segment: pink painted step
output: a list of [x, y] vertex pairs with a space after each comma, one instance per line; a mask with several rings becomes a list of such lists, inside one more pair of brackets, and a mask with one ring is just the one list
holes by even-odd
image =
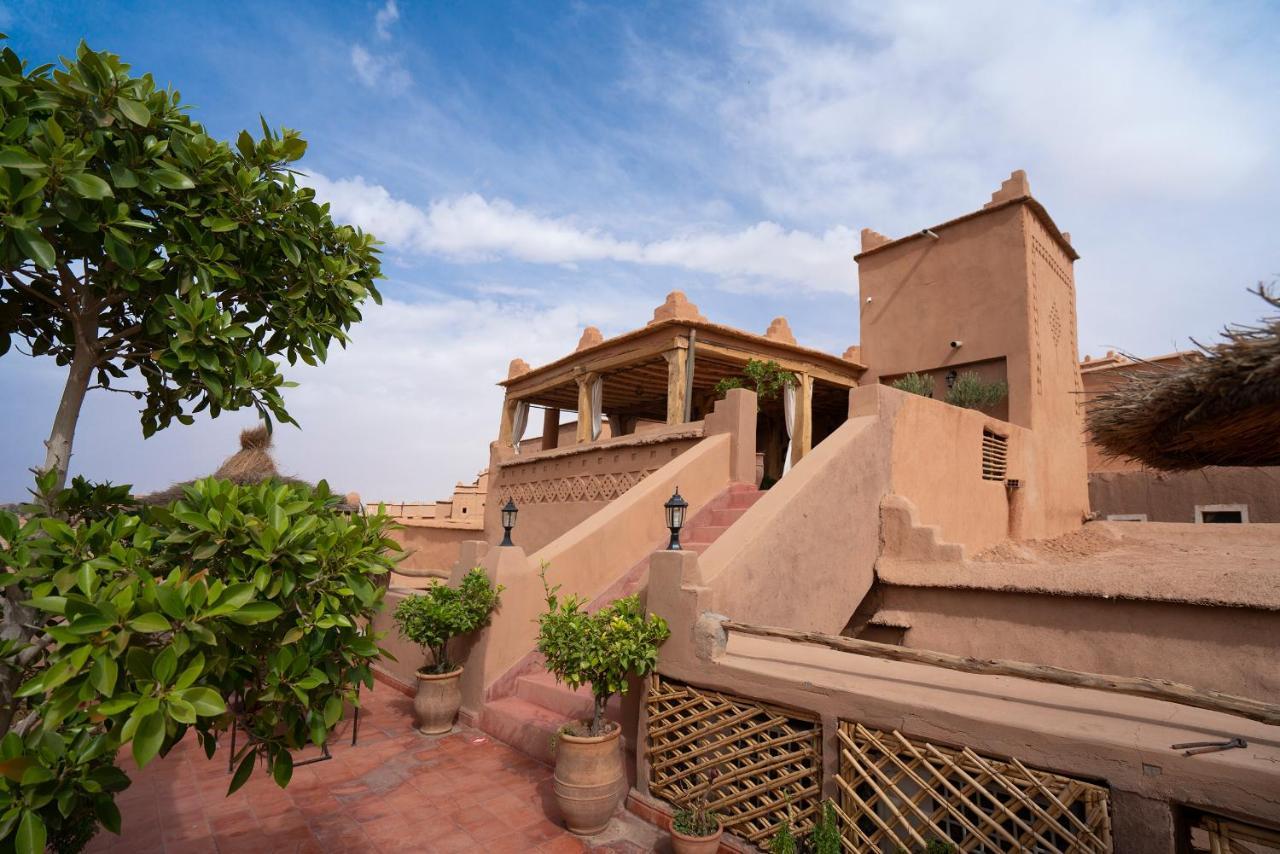
[[[556, 682], [553, 676], [536, 667], [537, 662], [529, 660], [527, 670], [514, 678], [514, 688], [509, 681], [503, 695], [487, 702], [480, 713], [479, 728], [534, 758], [547, 763], [554, 763], [554, 735], [564, 724], [590, 718], [593, 711], [592, 695], [586, 686], [574, 691]], [[682, 532], [681, 543], [687, 549], [702, 553], [765, 494], [751, 485], [734, 484], [710, 502], [689, 521]], [[587, 607], [593, 612], [616, 599], [639, 591], [646, 584], [649, 561], [646, 557], [622, 575]], [[621, 698], [614, 697], [607, 708], [607, 716], [613, 721], [621, 721]], [[629, 746], [632, 739], [632, 733], [623, 733]]]

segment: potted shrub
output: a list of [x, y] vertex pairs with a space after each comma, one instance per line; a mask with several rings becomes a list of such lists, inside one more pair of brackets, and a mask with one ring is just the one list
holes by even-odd
[[559, 587], [548, 587], [544, 566], [543, 579], [548, 611], [539, 617], [538, 651], [545, 657], [547, 670], [572, 690], [589, 683], [594, 699], [593, 719], [567, 725], [558, 733], [554, 791], [568, 830], [579, 835], [590, 835], [604, 828], [615, 809], [624, 784], [624, 767], [620, 747], [620, 726], [605, 719], [605, 708], [611, 696], [628, 691], [628, 677], [646, 675], [655, 668], [659, 645], [670, 635], [664, 619], [644, 612], [637, 596], [621, 598], [591, 615], [584, 610], [585, 600], [576, 596], [559, 597]]
[[492, 587], [485, 572], [479, 568], [473, 568], [456, 588], [440, 583], [435, 584], [422, 593], [406, 597], [396, 607], [393, 617], [401, 636], [421, 646], [428, 661], [416, 674], [418, 682], [414, 701], [415, 727], [424, 734], [438, 734], [450, 731], [461, 702], [459, 682], [463, 669], [449, 658], [448, 644], [452, 638], [472, 632], [486, 625], [498, 601], [503, 586]]
[[715, 786], [716, 773], [714, 769], [694, 796], [688, 799], [683, 807], [676, 810], [673, 816], [671, 828], [672, 843], [675, 854], [714, 854], [718, 851], [724, 828], [717, 815], [708, 808], [709, 797]]

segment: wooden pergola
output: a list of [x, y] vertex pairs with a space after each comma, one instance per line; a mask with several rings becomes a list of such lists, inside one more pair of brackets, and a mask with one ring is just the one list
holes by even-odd
[[[544, 409], [543, 450], [554, 448], [558, 442], [561, 412], [578, 411], [577, 443], [591, 442], [591, 388], [596, 379], [602, 380], [600, 409], [616, 436], [630, 434], [641, 421], [682, 424], [704, 418], [714, 405], [716, 384], [725, 378], [743, 376], [743, 368], [750, 359], [775, 362], [798, 378], [792, 442], [793, 464], [846, 419], [849, 393], [866, 369], [855, 361], [797, 345], [783, 319], [777, 319], [764, 336], [706, 321], [685, 301], [693, 316], [661, 318], [662, 309], [655, 313], [655, 320], [639, 329], [605, 340], [589, 327], [576, 352], [544, 366], [527, 370], [521, 361], [513, 362], [512, 375], [501, 384], [507, 392], [499, 435], [499, 447], [511, 448], [517, 408], [521, 403]], [[781, 399], [762, 402], [762, 414], [781, 425]]]

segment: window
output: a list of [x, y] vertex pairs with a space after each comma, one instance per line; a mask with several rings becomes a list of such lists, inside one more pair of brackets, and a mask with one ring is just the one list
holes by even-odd
[[982, 436], [982, 478], [986, 480], [1001, 481], [1005, 480], [1007, 472], [1007, 438], [999, 435], [988, 429], [984, 428]]
[[1248, 523], [1248, 506], [1244, 504], [1222, 504], [1220, 505], [1196, 505], [1195, 510], [1195, 522], [1210, 524], [1235, 524]]
[[1135, 522], [1147, 522], [1148, 518], [1147, 514], [1110, 514], [1106, 517], [1108, 521]]

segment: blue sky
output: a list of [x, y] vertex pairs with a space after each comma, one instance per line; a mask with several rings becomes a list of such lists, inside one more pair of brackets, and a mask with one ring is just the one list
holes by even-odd
[[[802, 343], [838, 352], [857, 340], [856, 235], [863, 226], [897, 236], [974, 209], [1017, 167], [1028, 170], [1033, 191], [1077, 245], [1081, 352], [1164, 353], [1260, 313], [1246, 287], [1280, 273], [1275, 230], [1280, 189], [1280, 64], [1273, 49], [1280, 16], [1275, 4], [1081, 3], [478, 3], [395, 0], [341, 3], [0, 2], [0, 24], [21, 56], [36, 64], [71, 54], [80, 37], [177, 87], [212, 133], [228, 138], [259, 120], [300, 128], [311, 144], [302, 166], [338, 216], [364, 225], [386, 242], [385, 306], [369, 310], [350, 347], [321, 368], [290, 371], [302, 384], [288, 399], [303, 428], [276, 434], [281, 468], [377, 499], [436, 499], [483, 467], [499, 415], [499, 381], [513, 356], [538, 364], [570, 350], [586, 323], [612, 334], [643, 324], [669, 289], [683, 288], [711, 319], [760, 331], [783, 313]], [[72, 471], [150, 489], [213, 470], [251, 417], [234, 413], [143, 441], [130, 400], [91, 393], [78, 434]], [[14, 352], [0, 362], [6, 440], [0, 448], [0, 501], [21, 497], [62, 387], [58, 369]]]

